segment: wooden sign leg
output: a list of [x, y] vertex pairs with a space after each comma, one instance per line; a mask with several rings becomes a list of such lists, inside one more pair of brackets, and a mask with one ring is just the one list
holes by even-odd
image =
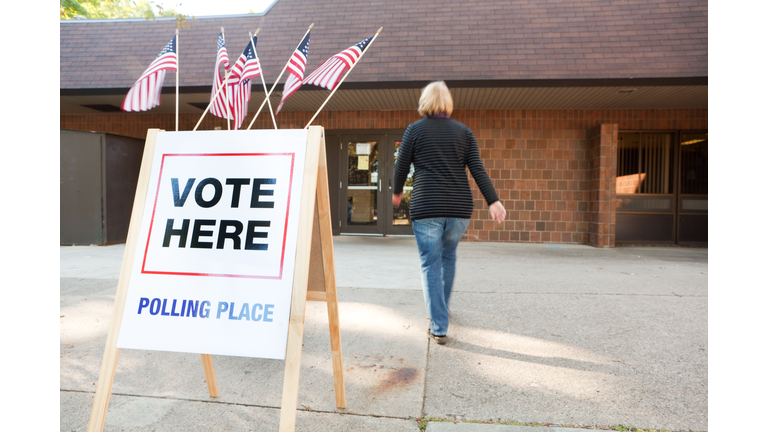
[[219, 397], [219, 393], [215, 374], [211, 354], [201, 354], [202, 361], [205, 375], [206, 382], [208, 389], [210, 397]]
[[109, 402], [119, 351], [114, 345], [106, 348], [103, 358], [95, 395], [87, 431], [90, 432], [101, 432], [103, 429]]
[[295, 430], [296, 410], [298, 399], [300, 367], [308, 280], [309, 276], [310, 257], [317, 182], [318, 162], [322, 127], [310, 127], [308, 137], [299, 220], [297, 248], [293, 282], [293, 287], [286, 353], [286, 359], [279, 432], [291, 432]]
[[328, 287], [326, 304], [328, 311], [330, 336], [332, 355], [335, 393], [336, 397], [336, 406], [339, 408], [346, 408], [346, 401], [343, 370], [343, 361], [340, 332], [338, 306], [336, 289], [334, 280], [334, 284]]
[[147, 135], [131, 217], [116, 295], [113, 315], [103, 357], [87, 432], [99, 432], [103, 429], [116, 368], [119, 351], [117, 347], [117, 340], [121, 325], [128, 289], [145, 203], [158, 129], [149, 129]]
[[332, 355], [336, 404], [337, 408], [346, 408], [346, 401], [343, 371], [343, 364], [336, 285], [332, 233], [332, 228], [325, 145], [324, 136], [321, 142], [319, 161], [317, 195], [318, 220], [320, 231], [320, 241], [322, 248], [326, 301], [328, 312], [330, 336]]

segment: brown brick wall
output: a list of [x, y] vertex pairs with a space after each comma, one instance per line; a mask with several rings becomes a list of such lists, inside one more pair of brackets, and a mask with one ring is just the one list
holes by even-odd
[[615, 246], [615, 223], [616, 191], [615, 183], [616, 173], [616, 163], [618, 136], [618, 127], [614, 124], [603, 124], [588, 130], [589, 142], [589, 169], [588, 176], [590, 180], [589, 209], [588, 244], [598, 248]]
[[478, 140], [481, 157], [508, 215], [503, 225], [490, 221], [487, 206], [477, 187], [472, 182], [473, 194], [476, 200], [476, 208], [466, 236], [471, 240], [512, 241], [519, 242], [586, 243], [588, 202], [589, 196], [588, 159], [589, 143], [583, 129], [496, 129], [474, 128], [474, 132]]
[[[484, 164], [508, 213], [507, 219], [502, 225], [489, 220], [487, 206], [477, 187], [471, 181], [476, 208], [465, 237], [468, 241], [494, 241], [591, 244], [597, 247], [614, 246], [615, 215], [611, 207], [615, 201], [609, 198], [615, 194], [615, 156], [618, 130], [665, 130], [708, 129], [707, 109], [674, 110], [670, 109], [653, 110], [456, 110], [452, 117], [470, 127], [476, 136]], [[61, 129], [91, 130], [144, 138], [148, 128], [175, 129], [174, 114], [130, 114], [79, 116], [60, 116]], [[403, 129], [420, 118], [415, 111], [331, 111], [321, 113], [313, 123], [329, 129]], [[283, 112], [277, 118], [279, 128], [303, 128], [314, 113], [302, 112]], [[209, 130], [217, 126], [227, 129], [226, 121], [207, 115], [199, 129]], [[191, 130], [199, 119], [199, 115], [180, 115], [180, 130]], [[272, 128], [271, 117], [262, 114], [255, 124], [254, 128]], [[613, 153], [613, 166], [607, 163]]]

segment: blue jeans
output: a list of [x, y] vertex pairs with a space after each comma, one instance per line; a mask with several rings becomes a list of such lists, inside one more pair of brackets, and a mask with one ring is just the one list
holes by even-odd
[[459, 242], [469, 223], [469, 219], [449, 218], [429, 218], [413, 220], [413, 229], [416, 239], [421, 263], [422, 281], [426, 310], [431, 321], [430, 330], [434, 335], [443, 336], [447, 334], [449, 317], [448, 308], [455, 275], [456, 251]]

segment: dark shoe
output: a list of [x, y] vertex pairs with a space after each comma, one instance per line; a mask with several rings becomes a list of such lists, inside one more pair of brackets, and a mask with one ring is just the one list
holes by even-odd
[[443, 345], [447, 343], [447, 336], [438, 336], [431, 333], [430, 329], [429, 328], [427, 332], [429, 337], [435, 341], [440, 345]]

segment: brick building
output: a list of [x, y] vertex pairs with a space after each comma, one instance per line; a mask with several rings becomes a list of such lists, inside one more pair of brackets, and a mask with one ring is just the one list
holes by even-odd
[[[454, 118], [474, 130], [486, 168], [509, 214], [504, 225], [491, 223], [483, 198], [473, 184], [476, 208], [466, 236], [468, 240], [587, 244], [599, 247], [641, 243], [707, 245], [708, 11], [707, 1], [631, 0], [620, 2], [592, 1], [538, 1], [417, 2], [398, 0], [379, 2], [278, 0], [265, 13], [227, 17], [197, 17], [180, 35], [180, 130], [192, 130], [209, 101], [218, 32], [224, 27], [231, 62], [241, 53], [250, 33], [260, 28], [257, 50], [269, 89], [310, 24], [314, 23], [309, 50], [308, 73], [329, 57], [384, 28], [383, 32], [313, 123], [326, 128], [334, 234], [359, 233], [386, 235], [411, 234], [407, 206], [392, 210], [389, 188], [396, 152], [406, 126], [419, 119], [416, 109], [420, 89], [432, 80], [445, 80], [454, 95]], [[129, 88], [175, 32], [175, 20], [140, 20], [62, 21], [60, 25], [60, 128], [145, 138], [147, 128], [175, 129], [175, 74], [167, 74], [161, 106], [145, 113], [123, 113], [118, 108]], [[279, 128], [303, 128], [330, 92], [317, 87], [304, 86], [288, 99], [276, 120]], [[265, 98], [260, 85], [254, 85], [246, 126]], [[198, 129], [227, 129], [227, 121], [207, 114]], [[252, 128], [273, 128], [270, 113], [262, 111]], [[270, 99], [273, 108], [280, 102], [284, 75]]]

